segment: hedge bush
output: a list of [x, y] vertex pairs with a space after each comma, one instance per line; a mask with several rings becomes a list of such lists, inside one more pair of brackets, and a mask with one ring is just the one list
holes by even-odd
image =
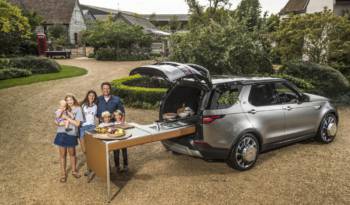
[[23, 57], [9, 58], [9, 66], [22, 69], [26, 69], [30, 71], [34, 74], [38, 74], [51, 73], [60, 72], [61, 68], [59, 64], [53, 60], [41, 57], [27, 56]]
[[139, 75], [135, 75], [119, 79], [112, 81], [113, 91], [114, 94], [122, 98], [124, 103], [125, 104], [131, 107], [141, 108], [148, 109], [153, 109], [159, 107], [162, 98], [166, 92], [168, 88], [156, 88], [156, 84], [155, 86], [144, 87], [136, 86], [132, 83], [138, 84], [141, 81], [150, 82], [150, 79], [148, 79]]
[[101, 48], [97, 50], [95, 54], [95, 58], [98, 60], [109, 60], [126, 61], [130, 61], [145, 60], [150, 59], [150, 56], [146, 53], [128, 53], [128, 51], [124, 49], [119, 49], [118, 54], [116, 54], [114, 49], [110, 48]]
[[275, 74], [270, 77], [282, 78], [287, 80], [291, 82], [295, 85], [302, 90], [308, 92], [306, 91], [311, 91], [315, 89], [315, 86], [312, 85], [312, 83], [306, 80], [300, 78], [294, 77], [293, 76], [281, 73], [282, 74]]
[[0, 80], [10, 79], [13, 78], [24, 77], [32, 75], [31, 71], [25, 69], [13, 68], [0, 68]]
[[304, 79], [312, 83], [315, 88], [312, 92], [330, 97], [335, 97], [340, 95], [346, 91], [349, 87], [349, 81], [337, 70], [325, 65], [321, 65], [313, 63], [305, 62], [291, 62], [286, 64], [282, 69], [284, 73], [296, 77]]

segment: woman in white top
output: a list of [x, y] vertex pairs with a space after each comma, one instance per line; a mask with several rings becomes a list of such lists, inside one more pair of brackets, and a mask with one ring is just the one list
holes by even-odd
[[79, 139], [81, 146], [82, 151], [85, 153], [85, 145], [84, 140], [85, 132], [94, 130], [96, 128], [97, 120], [98, 120], [96, 116], [97, 112], [97, 95], [95, 91], [91, 90], [89, 91], [88, 91], [85, 98], [81, 104], [84, 116], [84, 122], [83, 122], [81, 127], [80, 128], [80, 137]]

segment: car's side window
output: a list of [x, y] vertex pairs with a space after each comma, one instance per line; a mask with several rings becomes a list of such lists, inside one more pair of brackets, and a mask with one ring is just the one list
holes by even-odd
[[297, 103], [299, 102], [299, 96], [297, 92], [293, 90], [284, 83], [282, 82], [277, 82], [279, 83], [275, 83], [275, 92], [280, 102], [284, 104]]
[[274, 87], [272, 83], [262, 83], [260, 84], [256, 84], [252, 85], [249, 97], [249, 101], [252, 105], [257, 106], [262, 106], [275, 105], [280, 103], [274, 92]]
[[223, 85], [224, 86], [219, 86], [214, 90], [211, 98], [210, 109], [225, 109], [230, 107], [236, 103], [237, 103], [239, 99], [240, 89], [241, 91], [241, 86], [237, 86], [235, 85], [231, 86]]

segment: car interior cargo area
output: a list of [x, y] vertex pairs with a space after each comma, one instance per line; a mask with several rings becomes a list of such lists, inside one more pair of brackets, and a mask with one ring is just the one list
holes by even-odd
[[200, 88], [193, 86], [178, 85], [172, 89], [164, 101], [161, 111], [161, 121], [165, 121], [169, 122], [176, 121], [180, 121], [188, 119], [195, 118], [199, 108], [201, 100], [202, 92], [203, 92]]

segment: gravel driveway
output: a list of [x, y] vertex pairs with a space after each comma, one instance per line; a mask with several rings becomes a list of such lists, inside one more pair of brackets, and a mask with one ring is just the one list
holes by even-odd
[[[239, 172], [231, 169], [222, 162], [207, 162], [203, 160], [180, 155], [174, 155], [164, 149], [159, 142], [136, 147], [129, 149], [130, 172], [121, 176], [112, 176], [114, 193], [117, 193], [111, 204], [265, 204], [350, 204], [350, 108], [340, 108], [340, 131], [335, 141], [329, 145], [322, 145], [311, 141], [297, 144], [262, 154], [259, 159], [255, 168], [247, 172]], [[61, 64], [72, 65], [86, 68], [90, 72], [86, 75], [74, 78], [57, 80], [0, 90], [0, 204], [101, 204], [105, 199], [105, 184], [100, 179], [96, 178], [88, 185], [85, 177], [76, 180], [70, 174], [66, 184], [59, 183], [59, 166], [58, 151], [52, 144], [55, 133], [55, 127], [53, 123], [53, 113], [61, 99], [69, 92], [76, 94], [81, 100], [87, 90], [94, 89], [100, 93], [99, 86], [101, 82], [108, 81], [128, 75], [131, 68], [149, 62], [100, 62], [90, 59], [75, 59], [71, 60], [59, 60]], [[133, 109], [128, 108], [127, 113], [127, 120], [142, 123], [151, 123], [157, 116], [157, 112]], [[78, 147], [79, 168], [81, 173], [85, 171], [84, 159]]]

